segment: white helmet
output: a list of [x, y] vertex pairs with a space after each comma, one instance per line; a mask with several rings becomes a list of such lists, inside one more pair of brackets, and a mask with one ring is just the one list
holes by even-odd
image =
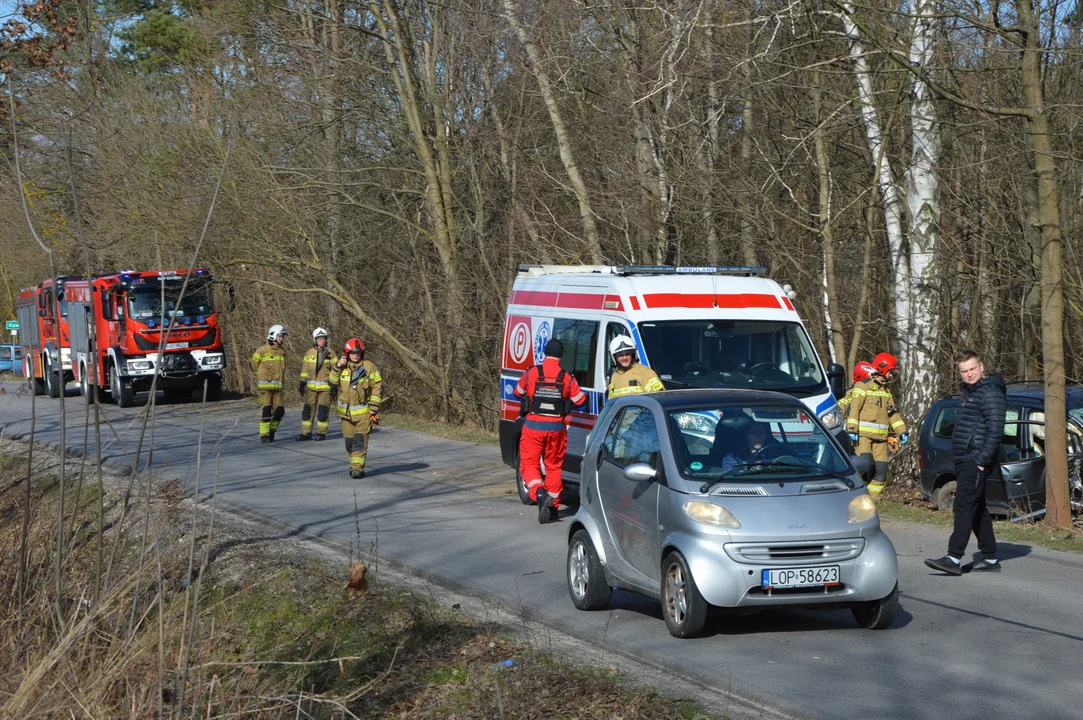
[[633, 358], [635, 358], [636, 349], [632, 338], [626, 335], [618, 335], [611, 340], [609, 346], [609, 351], [614, 363], [618, 354], [630, 351], [633, 353]]
[[281, 337], [289, 336], [288, 330], [283, 326], [279, 324], [275, 324], [269, 328], [267, 338], [269, 342], [273, 343]]
[[328, 332], [325, 328], [317, 327], [312, 332], [312, 337], [314, 346], [318, 337], [328, 338]]

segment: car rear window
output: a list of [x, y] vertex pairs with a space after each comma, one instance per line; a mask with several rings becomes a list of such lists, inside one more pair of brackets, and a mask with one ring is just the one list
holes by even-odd
[[936, 418], [933, 428], [934, 437], [950, 439], [954, 431], [955, 424], [958, 410], [958, 406], [947, 406], [942, 408]]

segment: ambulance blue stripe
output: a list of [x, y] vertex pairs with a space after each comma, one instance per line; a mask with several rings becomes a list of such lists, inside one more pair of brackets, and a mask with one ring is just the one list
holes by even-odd
[[829, 393], [821, 403], [816, 408], [815, 412], [818, 416], [836, 404], [835, 398]]

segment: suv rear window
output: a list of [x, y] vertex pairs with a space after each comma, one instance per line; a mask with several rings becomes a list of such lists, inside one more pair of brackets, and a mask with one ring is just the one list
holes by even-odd
[[940, 438], [950, 439], [954, 430], [958, 409], [957, 405], [943, 407], [936, 418], [933, 428], [933, 436]]

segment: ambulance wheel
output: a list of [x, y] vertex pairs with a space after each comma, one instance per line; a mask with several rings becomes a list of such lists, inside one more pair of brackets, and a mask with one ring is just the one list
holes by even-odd
[[524, 505], [534, 505], [535, 503], [530, 497], [529, 492], [526, 487], [523, 477], [520, 470], [520, 458], [517, 451], [515, 459], [515, 465], [516, 481], [519, 497], [521, 501]]
[[134, 392], [130, 380], [126, 378], [121, 377], [116, 365], [114, 363], [110, 377], [110, 387], [113, 400], [118, 407], [123, 408], [131, 407], [134, 403]]

